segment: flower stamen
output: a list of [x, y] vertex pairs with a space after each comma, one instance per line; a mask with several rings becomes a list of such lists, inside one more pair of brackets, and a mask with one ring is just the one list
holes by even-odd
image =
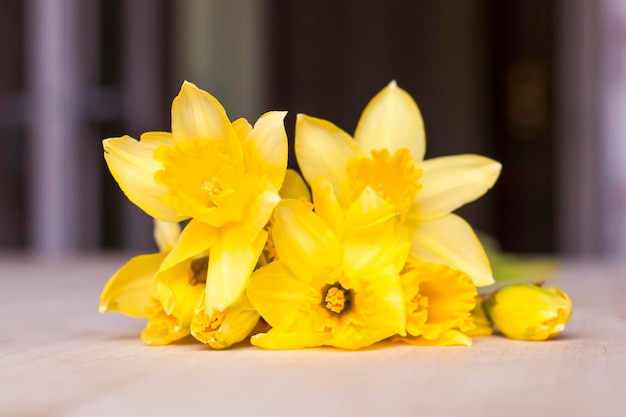
[[335, 285], [331, 286], [327, 289], [326, 294], [324, 301], [325, 308], [332, 312], [337, 314], [341, 313], [347, 309], [350, 305], [352, 300], [351, 294], [349, 290], [344, 289], [341, 285]]

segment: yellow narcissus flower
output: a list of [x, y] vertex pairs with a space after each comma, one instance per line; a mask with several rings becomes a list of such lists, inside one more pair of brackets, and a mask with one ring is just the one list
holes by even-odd
[[116, 311], [133, 317], [148, 318], [148, 323], [141, 336], [145, 343], [152, 345], [161, 345], [168, 344], [191, 334], [197, 339], [215, 348], [224, 348], [245, 339], [251, 332], [260, 318], [246, 299], [245, 293], [225, 311], [208, 320], [204, 312], [204, 299], [208, 261], [207, 254], [187, 258], [170, 268], [163, 270], [160, 265], [179, 239], [180, 227], [176, 224], [155, 221], [155, 239], [161, 249], [160, 253], [134, 257], [111, 278], [102, 292], [100, 304], [100, 312]]
[[[204, 310], [210, 317], [227, 311], [230, 306], [238, 302], [265, 242], [267, 235], [263, 229], [280, 198], [278, 192], [283, 183], [287, 161], [287, 141], [283, 123], [285, 112], [269, 112], [259, 118], [253, 128], [244, 118], [231, 123], [221, 105], [214, 97], [186, 81], [172, 104], [172, 132], [147, 132], [137, 141], [128, 136], [103, 140], [106, 161], [112, 174], [128, 198], [152, 217], [169, 223], [192, 218], [172, 249], [157, 270], [168, 283], [161, 288], [170, 288], [174, 285], [168, 271], [174, 268], [187, 269], [182, 264], [207, 258], [206, 278], [197, 282], [206, 283], [204, 297]], [[180, 305], [173, 292], [164, 290], [156, 292], [164, 306]], [[176, 284], [184, 287], [185, 281]]]
[[406, 234], [398, 224], [398, 218], [393, 207], [367, 187], [348, 209], [344, 212], [332, 193], [330, 186], [321, 179], [312, 184], [315, 213], [302, 201], [284, 200], [276, 207], [273, 234], [277, 260], [256, 271], [250, 281], [247, 291], [251, 303], [273, 328], [266, 333], [255, 335], [251, 340], [254, 345], [269, 349], [292, 349], [326, 345], [349, 349], [361, 348], [396, 334], [405, 334], [406, 313], [398, 271], [402, 268], [407, 256], [409, 244]]
[[476, 295], [476, 288], [471, 279], [464, 273], [444, 265], [430, 264], [422, 262], [410, 256], [401, 275], [401, 280], [407, 307], [407, 319], [406, 328], [408, 336], [393, 338], [411, 344], [432, 346], [439, 345], [471, 345], [471, 339], [463, 333], [474, 328], [471, 312], [475, 305]]
[[329, 181], [342, 207], [348, 208], [365, 187], [371, 188], [393, 205], [409, 231], [412, 244], [410, 251], [412, 256], [426, 263], [444, 264], [467, 273], [477, 286], [490, 285], [493, 280], [487, 257], [472, 228], [462, 219], [451, 212], [481, 196], [492, 187], [499, 175], [501, 166], [498, 162], [478, 155], [459, 155], [423, 160], [425, 149], [425, 134], [420, 111], [411, 96], [392, 82], [369, 102], [358, 123], [354, 138], [330, 122], [300, 114], [296, 121], [295, 152], [303, 175], [309, 183], [321, 176]]
[[487, 315], [498, 329], [507, 337], [514, 339], [539, 341], [550, 339], [563, 330], [572, 313], [572, 306], [569, 297], [556, 287], [542, 288], [538, 286], [525, 284], [515, 284], [498, 290], [484, 301], [483, 305]]

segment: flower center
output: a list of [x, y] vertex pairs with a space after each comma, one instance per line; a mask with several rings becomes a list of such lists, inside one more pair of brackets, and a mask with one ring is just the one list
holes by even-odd
[[425, 296], [418, 293], [411, 300], [411, 304], [412, 302], [415, 306], [414, 312], [420, 312], [428, 309], [429, 303], [429, 297]]
[[209, 257], [205, 256], [197, 259], [192, 260], [188, 273], [189, 285], [194, 286], [200, 284], [205, 284], [207, 279], [208, 265]]
[[353, 158], [348, 161], [347, 168], [350, 181], [350, 194], [353, 201], [368, 186], [382, 197], [389, 200], [399, 211], [404, 212], [409, 209], [415, 197], [421, 188], [419, 181], [422, 175], [422, 170], [416, 167], [414, 161], [406, 148], [398, 149], [392, 157], [387, 149], [371, 150], [371, 158], [359, 157]]
[[325, 308], [334, 313], [338, 314], [349, 308], [352, 302], [352, 295], [350, 291], [345, 289], [339, 284], [334, 285], [329, 287], [326, 291], [326, 295], [324, 301]]
[[221, 181], [217, 178], [212, 178], [209, 180], [204, 182], [202, 189], [206, 191], [211, 195], [221, 195], [224, 190], [224, 187]]
[[213, 338], [214, 334], [221, 326], [226, 316], [226, 313], [220, 313], [215, 311], [212, 315], [207, 314], [205, 310], [203, 309], [197, 312], [193, 317], [190, 326], [190, 331], [193, 336], [202, 343], [207, 344], [211, 338]]
[[220, 206], [223, 202], [224, 198], [234, 193], [233, 186], [237, 184], [243, 172], [242, 167], [230, 158], [224, 150], [224, 146], [217, 141], [197, 139], [184, 143], [177, 143], [172, 146], [161, 146], [152, 153], [155, 160], [161, 162], [163, 168], [155, 173], [155, 181], [159, 184], [165, 185], [169, 191], [164, 200], [165, 204], [172, 206], [181, 214], [197, 217], [198, 211], [209, 208]]

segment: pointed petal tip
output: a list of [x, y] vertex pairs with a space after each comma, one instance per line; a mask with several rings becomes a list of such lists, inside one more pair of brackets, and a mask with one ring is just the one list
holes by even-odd
[[99, 313], [103, 314], [104, 313], [108, 312], [108, 310], [107, 305], [101, 304], [98, 309]]
[[396, 80], [394, 78], [388, 85], [389, 88], [398, 88], [398, 85]]

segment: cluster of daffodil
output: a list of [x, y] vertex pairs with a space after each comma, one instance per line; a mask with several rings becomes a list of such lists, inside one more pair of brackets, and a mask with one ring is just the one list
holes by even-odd
[[[273, 111], [262, 115], [252, 127], [244, 118], [231, 122], [221, 104], [209, 94], [186, 82], [172, 104], [172, 132], [147, 132], [138, 141], [128, 136], [103, 141], [107, 165], [127, 198], [155, 219], [155, 238], [160, 252], [134, 257], [113, 276], [102, 292], [100, 311], [115, 311], [149, 320], [140, 337], [150, 345], [165, 345], [190, 335], [213, 348], [224, 348], [249, 338], [253, 345], [271, 349], [291, 349], [326, 345], [355, 350], [388, 338], [418, 345], [471, 345], [470, 335], [490, 332], [491, 324], [477, 305], [477, 288], [494, 282], [487, 257], [471, 227], [452, 211], [484, 194], [499, 178], [500, 163], [479, 155], [460, 155], [424, 160], [425, 138], [422, 117], [414, 100], [393, 81], [372, 99], [361, 116], [353, 137], [328, 121], [298, 114], [295, 136], [295, 153], [304, 178], [287, 167], [287, 138], [283, 121], [286, 113]], [[501, 293], [490, 298], [489, 319], [515, 316], [502, 305], [508, 295]], [[545, 313], [546, 324], [563, 323], [564, 314]]]

